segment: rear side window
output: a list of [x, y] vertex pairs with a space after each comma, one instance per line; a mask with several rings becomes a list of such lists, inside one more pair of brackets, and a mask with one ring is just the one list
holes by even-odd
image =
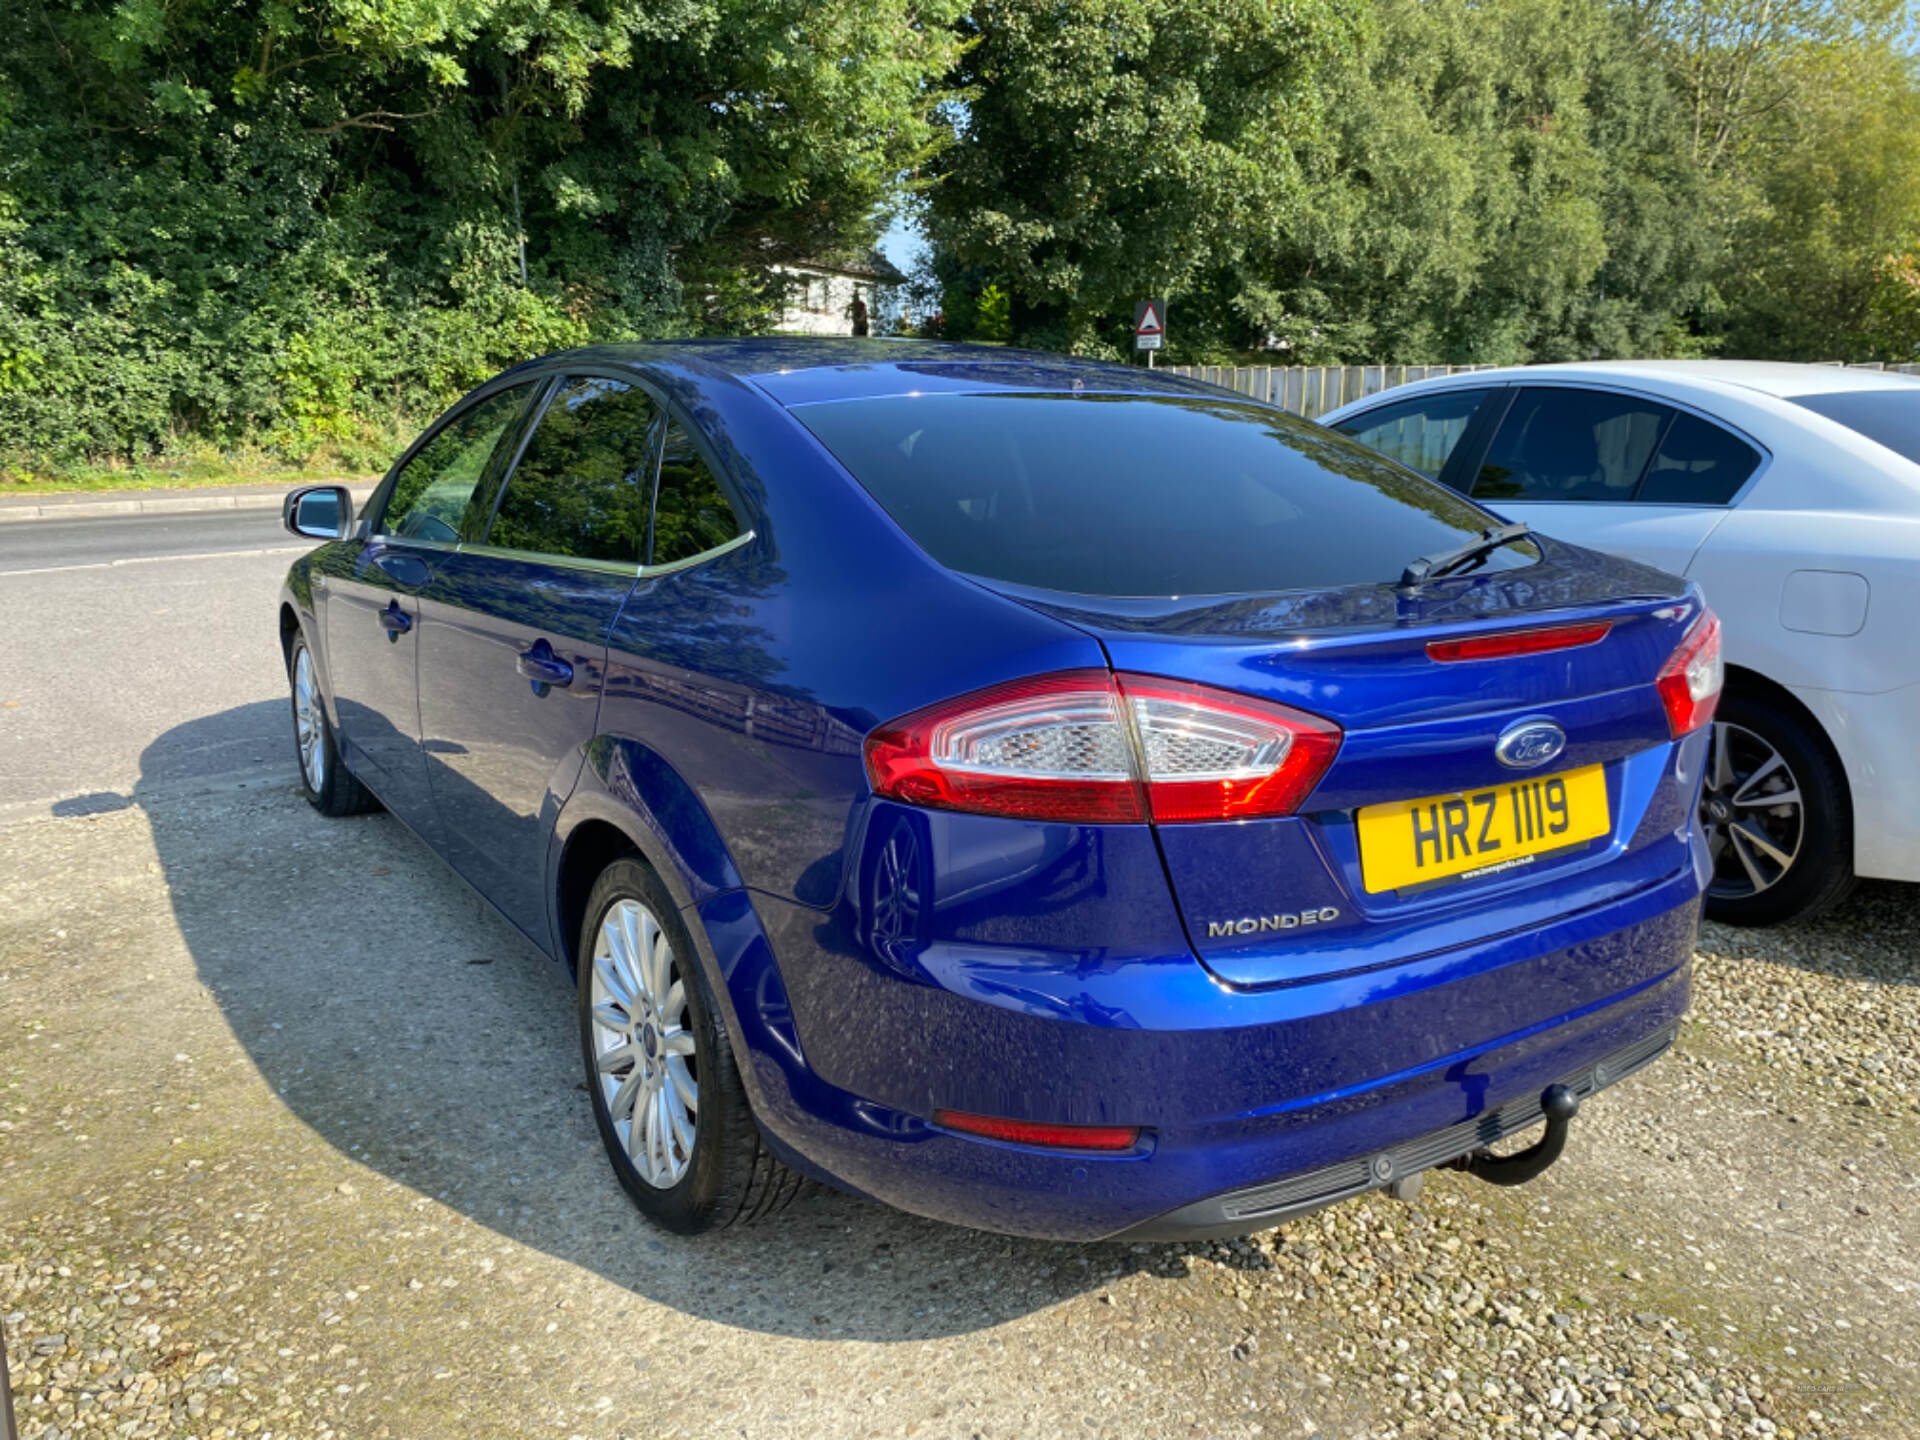
[[565, 382], [544, 411], [507, 484], [486, 540], [489, 545], [553, 556], [638, 565], [642, 560], [646, 532], [648, 467], [658, 406], [643, 388], [600, 377], [572, 377]]
[[[996, 393], [901, 396], [799, 406], [792, 410], [921, 547], [952, 570], [1036, 588], [1105, 596], [1209, 595], [1393, 582], [1412, 559], [1454, 548], [1489, 524], [1489, 516], [1451, 491], [1396, 466], [1333, 431], [1270, 409], [1200, 397]], [[1485, 568], [1500, 569], [1531, 563], [1538, 551], [1518, 545], [1494, 552]]]
[[1793, 402], [1839, 423], [1916, 464], [1920, 464], [1920, 384], [1909, 390], [1877, 390], [1792, 396]]
[[1488, 391], [1476, 389], [1430, 395], [1371, 410], [1339, 422], [1335, 428], [1401, 464], [1437, 480]]
[[669, 422], [663, 443], [653, 524], [651, 565], [663, 565], [691, 559], [741, 535], [743, 529], [714, 473], [680, 422]]
[[1629, 501], [1632, 497], [1671, 412], [1667, 407], [1634, 396], [1568, 388], [1528, 387], [1518, 393], [1480, 466], [1471, 494], [1480, 501]]
[[1755, 448], [1720, 427], [1689, 413], [1677, 412], [1647, 470], [1635, 498], [1642, 503], [1717, 505], [1727, 504], [1761, 461], [1761, 454]]
[[470, 504], [482, 497], [490, 502], [495, 478], [508, 459], [506, 440], [535, 392], [531, 381], [483, 400], [444, 424], [408, 462], [395, 480], [378, 531], [384, 535], [454, 544], [473, 528], [465, 525]]

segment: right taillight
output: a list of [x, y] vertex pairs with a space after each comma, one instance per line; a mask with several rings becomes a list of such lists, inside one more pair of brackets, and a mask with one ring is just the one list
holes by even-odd
[[1081, 670], [1017, 681], [937, 705], [882, 726], [865, 742], [867, 769], [875, 794], [917, 805], [985, 814], [1080, 823], [1182, 823], [1291, 814], [1318, 783], [1339, 748], [1341, 730], [1325, 719], [1211, 687], [1147, 676]]
[[1656, 685], [1667, 713], [1672, 736], [1677, 738], [1697, 730], [1711, 720], [1724, 684], [1720, 623], [1712, 610], [1704, 610], [1659, 672]]

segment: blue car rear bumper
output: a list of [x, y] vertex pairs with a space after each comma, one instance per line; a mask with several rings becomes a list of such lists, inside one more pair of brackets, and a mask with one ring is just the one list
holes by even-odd
[[[1221, 985], [1189, 953], [1113, 967], [1064, 953], [1049, 971], [1028, 954], [1014, 975], [988, 957], [925, 951], [902, 969], [855, 940], [852, 918], [734, 890], [704, 902], [698, 918], [725, 984], [756, 1114], [771, 1143], [795, 1166], [913, 1213], [984, 1229], [1064, 1240], [1256, 1230], [1353, 1188], [1208, 1220], [1207, 1203], [1430, 1138], [1427, 1164], [1443, 1160], [1448, 1129], [1477, 1121], [1490, 1139], [1497, 1114], [1563, 1080], [1586, 1090], [1657, 1054], [1687, 1008], [1700, 879], [1691, 864], [1662, 882], [1548, 924], [1390, 967], [1249, 992]], [[1065, 1153], [956, 1135], [929, 1122], [935, 1108], [1063, 1123], [1141, 1125], [1140, 1146], [1119, 1156]]]

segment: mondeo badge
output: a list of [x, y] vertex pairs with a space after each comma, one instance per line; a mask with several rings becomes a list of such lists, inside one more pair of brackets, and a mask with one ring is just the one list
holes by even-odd
[[1309, 925], [1330, 923], [1338, 919], [1341, 913], [1337, 907], [1327, 906], [1303, 911], [1221, 921], [1209, 921], [1207, 927], [1208, 938], [1215, 938], [1234, 935], [1245, 935], [1278, 930], [1288, 930]]
[[1501, 734], [1494, 747], [1496, 756], [1503, 764], [1513, 768], [1534, 768], [1555, 759], [1564, 751], [1566, 744], [1565, 732], [1552, 721], [1533, 720], [1516, 723]]

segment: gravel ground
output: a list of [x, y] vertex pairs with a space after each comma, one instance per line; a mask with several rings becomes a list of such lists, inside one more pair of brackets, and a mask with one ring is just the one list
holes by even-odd
[[1416, 1206], [1373, 1196], [1231, 1246], [1055, 1246], [958, 1231], [820, 1191], [772, 1223], [694, 1243], [648, 1230], [606, 1174], [574, 1075], [570, 987], [384, 817], [325, 823], [282, 786], [256, 787], [0, 828], [0, 1298], [23, 1437], [782, 1436], [1303, 1436], [1920, 1436], [1920, 1052], [1920, 888], [1869, 885], [1824, 921], [1771, 932], [1704, 931], [1693, 1014], [1676, 1053], [1583, 1109], [1567, 1157], [1532, 1187], [1503, 1192], [1455, 1174], [1431, 1175]]

